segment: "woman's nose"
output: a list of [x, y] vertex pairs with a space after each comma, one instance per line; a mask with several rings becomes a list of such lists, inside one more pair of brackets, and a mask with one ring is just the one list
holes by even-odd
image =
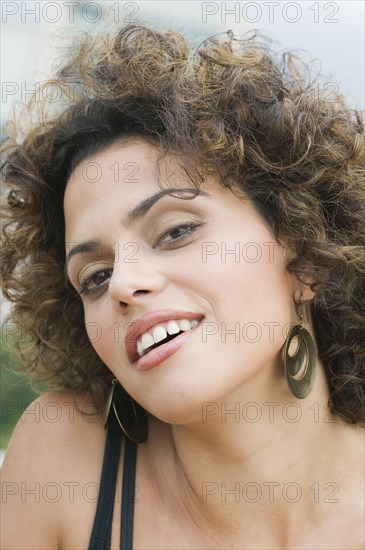
[[121, 262], [115, 262], [109, 285], [109, 294], [112, 300], [114, 309], [119, 312], [128, 305], [140, 303], [141, 299], [148, 294], [158, 294], [165, 287], [165, 277], [160, 273], [150, 263], [139, 261], [135, 263]]

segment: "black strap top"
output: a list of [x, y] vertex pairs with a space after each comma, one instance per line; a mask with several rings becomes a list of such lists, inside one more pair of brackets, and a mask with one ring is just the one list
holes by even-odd
[[133, 550], [133, 535], [134, 501], [137, 445], [124, 435], [116, 420], [114, 415], [110, 415], [108, 423], [106, 443], [104, 454], [97, 508], [88, 550], [110, 550], [111, 546], [112, 524], [117, 477], [122, 440], [125, 436], [125, 444], [121, 511], [121, 529], [120, 550]]

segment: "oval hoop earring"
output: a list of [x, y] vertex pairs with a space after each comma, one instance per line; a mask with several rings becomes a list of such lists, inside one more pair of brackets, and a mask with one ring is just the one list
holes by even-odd
[[133, 442], [137, 444], [145, 442], [148, 437], [148, 419], [146, 411], [123, 389], [117, 379], [113, 379], [112, 384], [107, 401], [105, 428], [107, 427], [110, 417], [110, 415], [114, 413], [116, 419], [124, 434]]
[[[289, 333], [286, 339], [284, 349], [284, 356], [285, 374], [288, 385], [294, 396], [300, 399], [307, 397], [311, 391], [313, 387], [316, 375], [316, 371], [315, 367], [317, 352], [314, 340], [308, 330], [305, 329], [303, 325], [304, 316], [302, 311], [301, 311], [299, 324], [296, 324]], [[296, 352], [292, 357], [289, 353], [289, 348], [293, 337], [297, 337], [299, 342]]]

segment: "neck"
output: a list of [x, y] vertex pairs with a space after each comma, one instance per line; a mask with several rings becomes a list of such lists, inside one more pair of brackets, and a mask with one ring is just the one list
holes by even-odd
[[[201, 420], [187, 425], [166, 425], [165, 436], [171, 450], [171, 471], [175, 477], [177, 486], [181, 488], [181, 506], [194, 520], [199, 529], [212, 535], [217, 528], [217, 540], [235, 542], [231, 537], [239, 525], [247, 540], [257, 540], [257, 525], [261, 525], [260, 534], [265, 542], [277, 532], [277, 542], [283, 546], [296, 537], [298, 523], [303, 523], [303, 514], [311, 518], [324, 513], [321, 505], [324, 499], [335, 502], [341, 485], [345, 480], [348, 466], [341, 454], [342, 447], [348, 449], [353, 443], [355, 429], [351, 429], [346, 425], [331, 418], [327, 407], [328, 391], [323, 369], [319, 364], [316, 384], [312, 394], [304, 400], [298, 400], [285, 389], [270, 398], [264, 392], [255, 400], [250, 398], [250, 388], [240, 389], [220, 403], [203, 403]], [[173, 497], [168, 492], [165, 496], [167, 501]]]

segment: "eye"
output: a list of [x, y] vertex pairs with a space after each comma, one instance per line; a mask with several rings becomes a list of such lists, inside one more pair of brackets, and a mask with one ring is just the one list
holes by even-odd
[[97, 271], [96, 271], [85, 278], [79, 283], [81, 287], [79, 291], [80, 295], [89, 295], [95, 292], [105, 285], [110, 278], [111, 277], [112, 269], [102, 269]]
[[[201, 224], [189, 222], [185, 222], [174, 226], [164, 233], [157, 243], [158, 245], [163, 244], [167, 244], [167, 245], [181, 241], [189, 237]], [[172, 238], [167, 238], [168, 236], [172, 236]]]

